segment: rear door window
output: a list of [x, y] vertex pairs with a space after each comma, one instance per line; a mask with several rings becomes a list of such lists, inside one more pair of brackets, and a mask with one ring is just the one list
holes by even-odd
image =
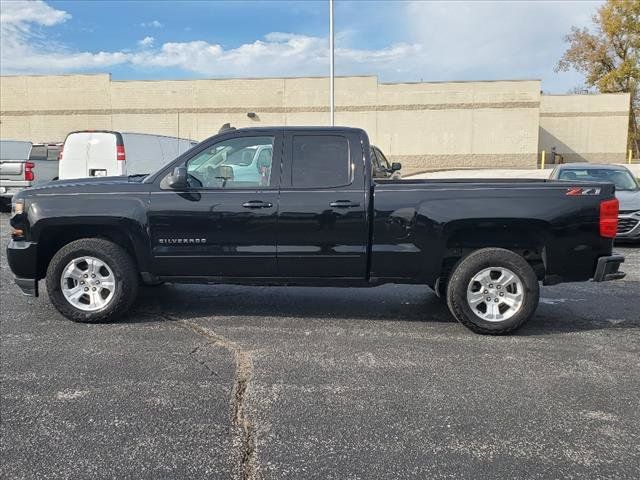
[[349, 185], [351, 181], [351, 167], [348, 141], [346, 137], [335, 135], [294, 135], [292, 150], [292, 166], [291, 179], [293, 188], [329, 188]]
[[47, 158], [47, 147], [43, 145], [34, 145], [31, 150], [29, 158], [29, 160], [46, 160]]
[[60, 146], [56, 145], [54, 146], [49, 146], [47, 149], [47, 160], [53, 161], [57, 161], [59, 158], [60, 150], [61, 150]]

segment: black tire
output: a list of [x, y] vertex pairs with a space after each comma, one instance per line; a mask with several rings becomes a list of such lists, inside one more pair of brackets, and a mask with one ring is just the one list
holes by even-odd
[[[138, 276], [134, 261], [126, 251], [116, 244], [108, 240], [96, 238], [86, 238], [74, 241], [61, 248], [54, 256], [49, 264], [47, 271], [46, 284], [49, 297], [55, 308], [65, 317], [75, 322], [94, 323], [118, 320], [128, 311], [136, 299], [138, 291]], [[106, 263], [112, 271], [115, 278], [115, 285], [113, 295], [109, 303], [99, 310], [91, 311], [85, 311], [74, 306], [65, 297], [62, 291], [60, 280], [64, 269], [73, 259], [82, 256], [89, 256], [94, 257]]]
[[[450, 276], [447, 288], [447, 304], [454, 317], [461, 323], [471, 330], [479, 334], [500, 335], [511, 333], [520, 327], [533, 316], [538, 305], [540, 291], [539, 282], [533, 269], [523, 257], [509, 250], [497, 248], [485, 248], [473, 252], [459, 262]], [[489, 321], [476, 314], [467, 300], [467, 290], [475, 275], [488, 268], [504, 268], [509, 270], [517, 276], [523, 287], [523, 299], [519, 310], [508, 319], [497, 321]]]
[[11, 200], [9, 199], [4, 198], [0, 198], [0, 212], [6, 213], [11, 212]]

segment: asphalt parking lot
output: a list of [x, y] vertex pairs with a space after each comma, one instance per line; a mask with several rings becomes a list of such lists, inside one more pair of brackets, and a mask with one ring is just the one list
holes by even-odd
[[541, 304], [534, 319], [513, 337], [477, 336], [456, 323], [427, 287], [385, 286], [369, 289], [328, 289], [169, 285], [144, 289], [133, 314], [120, 323], [93, 325], [74, 324], [61, 317], [42, 295], [38, 300], [18, 295], [6, 261], [7, 214], [1, 214], [2, 250], [0, 278], [2, 403], [1, 476], [5, 478], [336, 478], [639, 478], [640, 467], [640, 247], [616, 248], [627, 256], [624, 282], [569, 284], [543, 288]]

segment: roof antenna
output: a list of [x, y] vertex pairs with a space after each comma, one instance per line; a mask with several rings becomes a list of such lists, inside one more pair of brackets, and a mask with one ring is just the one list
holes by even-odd
[[229, 130], [236, 130], [236, 128], [231, 126], [231, 124], [229, 123], [224, 123], [219, 130], [219, 134]]

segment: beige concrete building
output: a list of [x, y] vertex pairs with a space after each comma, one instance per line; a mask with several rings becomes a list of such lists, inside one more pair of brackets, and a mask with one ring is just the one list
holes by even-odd
[[562, 155], [565, 162], [586, 161], [594, 163], [623, 163], [627, 155], [627, 146], [630, 105], [630, 94], [599, 94], [597, 95], [542, 95], [540, 107], [540, 134], [539, 149], [550, 153], [554, 147], [557, 154]]
[[[336, 78], [336, 124], [362, 127], [391, 160], [404, 162], [404, 174], [435, 169], [482, 167], [534, 168], [550, 135], [578, 154], [608, 152], [611, 161], [623, 158], [626, 147], [626, 127], [620, 127], [624, 114], [617, 101], [599, 100], [602, 96], [587, 96], [594, 101], [585, 103], [583, 96], [548, 97], [540, 95], [540, 80], [508, 81], [384, 84], [374, 76]], [[35, 142], [62, 140], [69, 131], [83, 129], [105, 129], [162, 134], [202, 140], [216, 133], [222, 124], [229, 122], [238, 127], [276, 125], [327, 125], [328, 119], [328, 78], [285, 78], [155, 81], [112, 81], [109, 74], [92, 75], [32, 76], [0, 77], [0, 137], [31, 140]], [[581, 132], [585, 125], [569, 126], [577, 121], [596, 119], [597, 126], [588, 125], [591, 133], [585, 137]], [[557, 98], [576, 99], [565, 108], [554, 103]], [[247, 112], [255, 112], [255, 118], [248, 118]], [[598, 142], [591, 137], [597, 129]], [[584, 117], [575, 114], [586, 113], [595, 115]]]

